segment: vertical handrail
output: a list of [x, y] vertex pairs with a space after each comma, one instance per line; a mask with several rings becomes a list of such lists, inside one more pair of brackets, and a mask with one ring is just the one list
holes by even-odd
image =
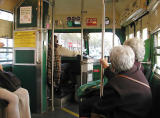
[[113, 22], [112, 27], [113, 25], [112, 29], [113, 27], [113, 40], [111, 41], [113, 41], [112, 45], [113, 44], [112, 46], [114, 47], [115, 43], [114, 45], [115, 39], [115, 0], [112, 0], [112, 4], [113, 14]]
[[54, 83], [53, 79], [54, 73], [54, 10], [55, 4], [55, 0], [52, 0], [52, 73], [51, 86], [51, 110], [54, 111]]
[[83, 83], [83, 16], [84, 4], [84, 0], [81, 0], [81, 86]]
[[[104, 41], [105, 27], [105, 2], [106, 1], [102, 0], [102, 43], [101, 41], [102, 45], [101, 51], [102, 53], [101, 54], [101, 58], [104, 59]], [[104, 70], [102, 64], [101, 65], [101, 76], [100, 89], [100, 97], [104, 96], [103, 95], [103, 74]]]
[[42, 85], [43, 81], [42, 83], [43, 71], [42, 73], [43, 69], [42, 59], [43, 47], [43, 32], [42, 34], [43, 30], [43, 0], [41, 0], [40, 7], [40, 15], [41, 13], [40, 18], [40, 56], [39, 54], [40, 58], [41, 74], [41, 113], [43, 110], [42, 111], [43, 107], [43, 96], [42, 92], [43, 88], [43, 83]]

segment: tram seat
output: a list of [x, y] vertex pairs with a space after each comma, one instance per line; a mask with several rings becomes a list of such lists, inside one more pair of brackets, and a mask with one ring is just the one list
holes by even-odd
[[153, 103], [152, 113], [151, 117], [154, 118], [158, 117], [156, 118], [160, 117], [160, 79], [156, 78], [153, 78], [151, 82], [150, 83], [152, 93], [152, 97]]
[[152, 69], [150, 65], [148, 66], [146, 66], [144, 70], [144, 74], [147, 80], [150, 81], [152, 74]]
[[5, 111], [4, 110], [8, 103], [4, 100], [0, 99], [0, 118], [5, 118]]

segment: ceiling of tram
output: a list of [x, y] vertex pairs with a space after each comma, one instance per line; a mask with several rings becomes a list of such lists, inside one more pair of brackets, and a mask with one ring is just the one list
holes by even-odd
[[[81, 0], [55, 0], [55, 5], [56, 3], [55, 7], [56, 7], [55, 11], [58, 16], [58, 14], [60, 15], [72, 13], [72, 14], [76, 13], [75, 14], [79, 13], [80, 15], [81, 5]], [[102, 0], [84, 0], [84, 11], [91, 12], [92, 14], [95, 13], [99, 12], [100, 14], [102, 11]], [[122, 13], [122, 11], [126, 9], [126, 8], [132, 0], [115, 0], [116, 2], [116, 11], [118, 14]], [[111, 10], [112, 8], [112, 0], [106, 0], [106, 9]]]
[[[71, 14], [69, 13], [76, 14], [80, 14], [81, 8], [81, 1], [83, 0], [55, 0], [55, 13], [56, 15]], [[98, 13], [102, 12], [102, 0], [84, 0], [84, 11], [85, 11], [90, 14]], [[14, 7], [21, 1], [23, 0], [0, 0], [0, 9], [5, 10], [12, 12], [13, 12]], [[116, 2], [116, 12], [119, 16], [121, 12], [122, 14], [122, 12], [132, 0], [115, 0]], [[107, 8], [109, 13], [110, 13], [112, 8], [112, 0], [105, 0], [106, 2], [106, 10]], [[53, 1], [51, 0], [50, 0], [48, 1]]]
[[[78, 14], [76, 13], [80, 14], [81, 6], [81, 0], [55, 0], [56, 6], [55, 4], [56, 9], [55, 10], [55, 14], [60, 15], [73, 13], [71, 14]], [[101, 13], [102, 4], [102, 0], [84, 0], [84, 11], [88, 12], [86, 13], [91, 13], [93, 14], [98, 12]], [[14, 7], [16, 6], [18, 2], [23, 1], [21, 0], [0, 0], [0, 9], [5, 10], [12, 12], [13, 12]], [[115, 0], [116, 2], [116, 12], [119, 14], [125, 9], [132, 0]], [[112, 6], [112, 0], [106, 0], [106, 9], [111, 10]]]
[[19, 1], [22, 1], [20, 0], [0, 0], [0, 8], [1, 10], [5, 10], [8, 11], [13, 12], [14, 8]]

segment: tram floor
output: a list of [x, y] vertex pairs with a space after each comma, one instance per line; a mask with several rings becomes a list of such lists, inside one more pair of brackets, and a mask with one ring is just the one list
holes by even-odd
[[52, 112], [49, 112], [41, 114], [32, 114], [32, 118], [79, 118], [78, 111], [78, 104], [76, 103], [68, 103], [70, 104], [66, 105], [62, 108], [54, 108], [56, 109]]

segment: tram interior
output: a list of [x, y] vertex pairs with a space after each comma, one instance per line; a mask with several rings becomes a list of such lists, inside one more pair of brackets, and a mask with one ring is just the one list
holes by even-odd
[[[160, 47], [159, 39], [160, 35], [159, 31], [160, 25], [159, 15], [160, 9], [160, 4], [159, 0], [104, 0], [105, 5], [105, 19], [103, 19], [103, 13], [102, 0], [0, 0], [0, 10], [8, 12], [13, 15], [12, 21], [7, 21], [0, 18], [0, 40], [5, 43], [4, 51], [0, 51], [2, 53], [2, 57], [1, 61], [5, 71], [10, 71], [17, 75], [21, 80], [24, 88], [28, 89], [30, 96], [30, 101], [32, 116], [34, 118], [39, 118], [43, 117], [48, 118], [52, 117], [57, 118], [63, 117], [66, 118], [78, 118], [78, 99], [76, 93], [79, 86], [93, 80], [99, 80], [101, 71], [99, 61], [98, 61], [101, 57], [102, 52], [101, 47], [102, 47], [101, 38], [102, 40], [103, 24], [105, 28], [104, 44], [106, 54], [104, 56], [109, 59], [109, 54], [110, 50], [113, 46], [123, 44], [124, 40], [135, 37], [141, 38], [145, 41], [146, 53], [143, 63], [145, 67], [151, 67], [148, 69], [149, 75], [147, 76], [152, 76], [150, 73], [156, 63], [159, 64], [159, 45]], [[82, 52], [83, 56], [78, 55], [74, 57], [69, 57], [61, 56], [61, 66], [60, 83], [56, 87], [53, 80], [52, 87], [47, 84], [47, 76], [48, 66], [47, 62], [49, 46], [49, 40], [54, 39], [52, 35], [57, 35], [61, 40], [59, 44], [70, 50]], [[63, 108], [67, 108], [71, 107], [75, 114], [71, 112], [62, 111]], [[157, 65], [156, 69], [157, 77], [160, 78], [159, 76], [160, 72]], [[159, 85], [159, 79], [156, 79], [153, 83], [157, 83], [154, 85]], [[29, 20], [27, 21], [24, 14], [28, 14]], [[54, 60], [50, 54], [51, 63]], [[84, 44], [81, 47], [81, 39]], [[81, 67], [83, 58], [84, 65]], [[12, 46], [9, 45], [10, 39]], [[153, 92], [157, 93], [157, 89]], [[4, 106], [0, 104], [0, 108]], [[62, 116], [64, 113], [66, 117]], [[157, 113], [158, 109], [155, 110]], [[69, 103], [72, 102], [72, 105]], [[62, 35], [67, 34], [69, 35]]]

